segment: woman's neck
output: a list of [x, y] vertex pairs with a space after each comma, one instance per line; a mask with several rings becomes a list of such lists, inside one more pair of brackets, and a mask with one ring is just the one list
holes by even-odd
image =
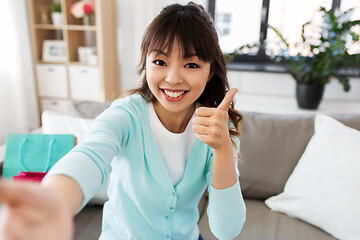
[[184, 132], [195, 110], [195, 105], [193, 105], [187, 109], [184, 110], [180, 112], [172, 112], [168, 111], [164, 108], [161, 105], [158, 101], [154, 101], [153, 104], [156, 113], [160, 121], [167, 130], [174, 133], [180, 133]]

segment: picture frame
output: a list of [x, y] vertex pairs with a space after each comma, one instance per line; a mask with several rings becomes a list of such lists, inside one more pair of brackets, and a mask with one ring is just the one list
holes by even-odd
[[96, 65], [97, 63], [96, 47], [80, 46], [79, 46], [77, 50], [78, 52], [78, 58], [79, 62], [88, 64], [92, 65]]
[[66, 42], [62, 40], [44, 40], [43, 43], [42, 59], [43, 61], [54, 62], [65, 62], [67, 59], [67, 49]]

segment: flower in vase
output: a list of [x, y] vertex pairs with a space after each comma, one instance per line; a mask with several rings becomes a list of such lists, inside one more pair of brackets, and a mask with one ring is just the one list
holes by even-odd
[[84, 1], [79, 1], [73, 4], [72, 5], [70, 10], [73, 16], [77, 18], [81, 18], [85, 16], [86, 15], [90, 15], [94, 13], [95, 11], [95, 5], [94, 1], [88, 0], [82, 0]]
[[94, 9], [95, 5], [93, 1], [87, 1], [89, 2], [85, 2], [83, 6], [84, 13], [87, 15], [92, 14], [94, 13]]

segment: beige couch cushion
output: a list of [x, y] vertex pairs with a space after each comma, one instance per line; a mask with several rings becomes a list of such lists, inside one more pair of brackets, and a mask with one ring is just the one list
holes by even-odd
[[[337, 239], [319, 229], [298, 219], [292, 218], [284, 214], [272, 211], [265, 205], [263, 201], [246, 199], [245, 202], [247, 209], [247, 218], [242, 231], [235, 240], [290, 240], [334, 240]], [[213, 240], [218, 239], [211, 233], [208, 222], [208, 217], [205, 212], [204, 216], [199, 220], [199, 229], [204, 240]]]
[[[307, 144], [314, 132], [314, 115], [282, 115], [270, 114], [248, 113], [242, 113], [244, 118], [241, 123], [242, 132], [240, 145], [243, 163], [239, 165], [241, 187], [245, 198], [265, 199], [271, 196], [281, 193], [287, 180], [305, 149]], [[360, 115], [330, 115], [344, 124], [356, 129], [360, 130]]]

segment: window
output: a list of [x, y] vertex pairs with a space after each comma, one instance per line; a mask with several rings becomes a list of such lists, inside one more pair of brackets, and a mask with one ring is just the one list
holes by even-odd
[[[321, 15], [317, 14], [317, 13], [321, 6], [325, 8], [330, 11], [332, 2], [331, 0], [307, 0], [297, 1], [275, 0], [271, 0], [270, 3], [269, 13], [268, 24], [276, 28], [280, 32], [290, 45], [290, 55], [296, 55], [298, 51], [296, 47], [296, 43], [301, 41], [301, 35], [302, 25], [307, 22], [314, 19], [316, 23], [321, 19]], [[279, 37], [275, 34], [273, 30], [269, 29], [267, 31], [267, 38], [268, 42], [278, 42], [280, 41]], [[307, 34], [312, 35], [311, 29], [307, 29]], [[276, 48], [272, 50], [276, 52]], [[271, 44], [269, 47], [272, 48]]]
[[[360, 19], [360, 3], [356, 0], [304, 0], [300, 1], [278, 0], [257, 0], [249, 1], [227, 0], [209, 0], [208, 6], [215, 5], [214, 11], [211, 15], [215, 15], [215, 23], [218, 29], [220, 46], [225, 54], [232, 52], [240, 46], [251, 43], [257, 43], [265, 39], [269, 42], [280, 40], [272, 30], [267, 28], [267, 24], [273, 26], [279, 30], [290, 44], [293, 49], [292, 51], [295, 55], [296, 49], [296, 42], [301, 41], [301, 29], [303, 24], [312, 19], [322, 19], [317, 13], [321, 5], [327, 9], [340, 9], [342, 11], [352, 8], [358, 8], [353, 14], [353, 19]], [[266, 62], [264, 58], [255, 53], [253, 57], [249, 57], [246, 55], [235, 57], [241, 62], [249, 62], [262, 63]], [[360, 44], [353, 44], [350, 54], [360, 54]], [[360, 26], [355, 26], [357, 33], [360, 33]], [[229, 22], [225, 23], [225, 17], [228, 13]], [[312, 34], [310, 29], [308, 34]]]
[[218, 13], [215, 18], [217, 21], [216, 25], [218, 29], [218, 35], [223, 37], [230, 34], [231, 22], [231, 13]]
[[347, 10], [351, 8], [356, 8], [356, 9], [353, 14], [353, 20], [360, 16], [360, 2], [353, 0], [341, 0], [340, 10], [341, 9], [343, 11]]
[[[360, 3], [359, 1], [349, 0], [343, 0], [341, 1], [341, 5], [340, 7], [341, 11], [345, 11], [349, 9], [354, 8], [353, 15], [352, 13], [351, 20], [359, 19], [360, 17]], [[360, 54], [360, 43], [358, 42], [349, 47], [349, 54]], [[359, 35], [360, 35], [360, 25], [356, 26], [355, 26], [351, 29], [355, 32]]]
[[244, 7], [244, 1], [232, 0], [223, 0], [219, 1], [216, 1], [215, 10], [215, 24], [216, 24], [219, 36], [220, 46], [223, 52], [227, 53], [232, 52], [240, 46], [252, 42], [259, 40], [259, 28], [261, 20], [261, 10], [262, 0], [254, 0], [246, 2], [246, 7]]

